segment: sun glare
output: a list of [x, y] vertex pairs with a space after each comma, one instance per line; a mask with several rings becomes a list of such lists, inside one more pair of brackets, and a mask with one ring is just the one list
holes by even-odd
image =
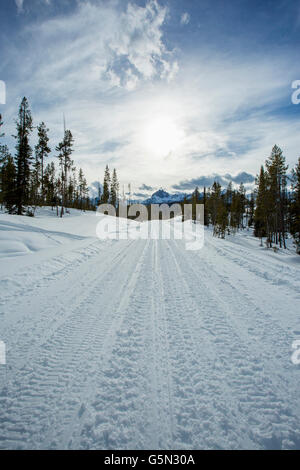
[[165, 156], [171, 153], [178, 148], [181, 141], [184, 136], [184, 131], [176, 124], [172, 118], [168, 117], [160, 117], [148, 123], [145, 127], [144, 138], [144, 142], [147, 150], [152, 153], [159, 156]]

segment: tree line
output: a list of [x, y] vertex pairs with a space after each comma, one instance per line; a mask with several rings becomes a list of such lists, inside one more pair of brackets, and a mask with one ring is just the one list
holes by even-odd
[[[37, 127], [37, 143], [33, 149], [30, 143], [30, 139], [34, 129], [32, 115], [27, 98], [24, 97], [20, 105], [16, 125], [16, 135], [12, 136], [17, 140], [13, 156], [7, 145], [0, 145], [0, 204], [9, 214], [26, 215], [33, 216], [37, 206], [52, 206], [52, 210], [56, 207], [57, 215], [63, 216], [67, 208], [75, 208], [83, 210], [95, 209], [89, 197], [89, 191], [86, 179], [81, 168], [77, 170], [72, 159], [74, 139], [70, 130], [64, 130], [63, 140], [55, 148], [57, 165], [52, 161], [47, 164], [47, 160], [51, 153], [48, 134], [49, 130], [43, 121]], [[3, 123], [0, 115], [0, 138], [4, 136], [1, 130]]]
[[[51, 153], [47, 127], [43, 121], [37, 127], [37, 142], [33, 151], [30, 140], [34, 127], [28, 100], [24, 97], [19, 108], [18, 117], [16, 121], [16, 143], [14, 156], [6, 145], [0, 145], [0, 203], [2, 208], [13, 214], [24, 215], [34, 215], [35, 207], [46, 205], [56, 209], [58, 215], [62, 217], [67, 207], [85, 210], [94, 210], [95, 206], [89, 197], [89, 191], [86, 179], [81, 168], [77, 171], [72, 158], [74, 139], [70, 130], [65, 130], [63, 140], [55, 147], [57, 166], [53, 160], [47, 164], [47, 159]], [[242, 182], [238, 189], [234, 189], [231, 181], [225, 191], [217, 181], [200, 195], [198, 187], [193, 193], [191, 199], [185, 198], [181, 204], [192, 204], [192, 218], [196, 220], [196, 204], [200, 203], [204, 204], [204, 225], [213, 225], [213, 235], [222, 238], [246, 227], [254, 229], [254, 235], [261, 239], [261, 245], [264, 237], [267, 247], [278, 246], [286, 248], [286, 241], [289, 232], [293, 236], [297, 251], [300, 255], [300, 159], [288, 177], [287, 173], [288, 167], [281, 149], [275, 145], [256, 179], [256, 188], [249, 198]], [[118, 211], [119, 201], [119, 184], [116, 169], [111, 174], [107, 164], [105, 170], [102, 192], [99, 185], [98, 203], [111, 203]], [[3, 123], [0, 114], [0, 139], [5, 135], [1, 131]]]
[[205, 186], [202, 194], [199, 193], [199, 189], [197, 186], [190, 199], [186, 197], [181, 204], [192, 204], [192, 219], [196, 221], [196, 205], [200, 203], [204, 205], [204, 225], [208, 226], [213, 225], [213, 235], [221, 238], [225, 238], [226, 234], [234, 233], [238, 230], [249, 226], [253, 223], [254, 213], [254, 194], [252, 194], [250, 201], [246, 196], [246, 191], [242, 182], [238, 189], [233, 189], [233, 185], [230, 181], [226, 190], [223, 190], [219, 182], [215, 180], [211, 187], [207, 189]]
[[[254, 235], [261, 239], [261, 244], [265, 237], [267, 247], [280, 246], [286, 248], [286, 241], [289, 233], [293, 236], [297, 251], [300, 255], [300, 158], [289, 176], [287, 174], [288, 166], [282, 151], [276, 144], [272, 149], [270, 157], [266, 160], [265, 165], [261, 167], [260, 172], [256, 179], [256, 188], [248, 198], [242, 182], [238, 189], [233, 189], [231, 181], [225, 191], [217, 181], [200, 195], [197, 187], [192, 195], [193, 215], [194, 220], [196, 216], [196, 203], [204, 203], [204, 225], [213, 225], [213, 234], [221, 238], [225, 238], [226, 234], [234, 233], [239, 230], [248, 227], [254, 228]], [[192, 203], [186, 199], [182, 203]]]
[[102, 195], [99, 188], [99, 192], [98, 199], [100, 204], [110, 204], [117, 208], [119, 204], [119, 183], [115, 167], [111, 176], [110, 171], [108, 165], [106, 165], [104, 175]]

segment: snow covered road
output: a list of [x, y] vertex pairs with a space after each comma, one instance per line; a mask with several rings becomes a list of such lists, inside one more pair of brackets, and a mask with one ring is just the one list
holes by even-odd
[[7, 366], [0, 366], [0, 449], [88, 448], [93, 449], [191, 449], [300, 448], [300, 366], [291, 363], [292, 342], [300, 337], [300, 266], [295, 256], [288, 260], [280, 254], [267, 253], [249, 238], [237, 237], [235, 241], [214, 239], [207, 231], [204, 249], [195, 252], [186, 250], [184, 242], [179, 240], [144, 240], [100, 241], [91, 236], [74, 234], [67, 244], [59, 244], [62, 237], [48, 228], [47, 235], [54, 240], [47, 255], [31, 253], [23, 257], [5, 256], [1, 259], [0, 296], [0, 339], [7, 344]]

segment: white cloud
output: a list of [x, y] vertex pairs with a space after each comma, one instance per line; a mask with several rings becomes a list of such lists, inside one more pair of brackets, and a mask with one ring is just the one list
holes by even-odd
[[[62, 136], [62, 113], [66, 113], [67, 123], [75, 135], [75, 162], [84, 168], [90, 181], [101, 178], [106, 163], [117, 167], [122, 181], [135, 183], [137, 187], [144, 183], [168, 188], [179, 181], [214, 173], [222, 174], [246, 171], [255, 174], [275, 143], [283, 147], [289, 163], [293, 164], [299, 151], [297, 121], [289, 121], [283, 116], [267, 114], [284, 99], [290, 104], [290, 84], [297, 75], [297, 63], [277, 51], [267, 56], [249, 55], [243, 57], [219, 56], [206, 45], [187, 57], [167, 50], [162, 28], [167, 17], [167, 10], [154, 1], [149, 1], [144, 8], [131, 4], [120, 12], [119, 3], [115, 2], [81, 3], [72, 15], [54, 18], [27, 28], [21, 35], [22, 43], [12, 44], [6, 54], [11, 76], [17, 77], [14, 82], [8, 83], [9, 95], [4, 118], [12, 123], [22, 96], [27, 95], [32, 106], [35, 124], [43, 119], [50, 129], [52, 149]], [[162, 116], [174, 120], [177, 128], [185, 132], [180, 144], [170, 155], [154, 158], [141, 137], [147, 125]], [[5, 129], [6, 135], [14, 134], [13, 123], [10, 129]]]
[[[123, 107], [134, 90], [142, 95], [143, 87], [164, 81], [169, 84], [175, 77], [178, 70], [178, 65], [171, 51], [165, 47], [162, 28], [168, 11], [154, 0], [149, 0], [143, 8], [129, 3], [127, 8], [120, 8], [119, 2], [79, 3], [75, 12], [71, 15], [56, 17], [40, 23], [31, 24], [15, 38], [18, 43], [12, 43], [7, 54], [12, 73], [16, 78], [14, 83], [10, 83], [10, 101], [6, 108], [6, 116], [14, 117], [21, 97], [27, 95], [32, 106], [35, 119], [47, 121], [51, 131], [54, 148], [61, 136], [62, 112], [66, 113], [67, 123], [75, 133], [77, 155], [84, 155], [84, 164], [89, 170], [94, 166], [96, 152], [100, 153], [101, 144], [109, 140], [127, 141], [136, 124], [134, 114], [127, 117]], [[113, 152], [104, 154], [103, 158], [115, 159]], [[132, 103], [128, 102], [128, 114]], [[7, 136], [14, 132], [6, 131]], [[34, 111], [38, 106], [39, 112]]]
[[[150, 0], [144, 8], [129, 3], [126, 10], [121, 13], [114, 7], [114, 3], [97, 5], [87, 2], [79, 5], [76, 13], [67, 17], [56, 18], [30, 28], [28, 32], [39, 39], [41, 46], [35, 49], [35, 60], [40, 71], [35, 74], [39, 81], [41, 72], [54, 81], [61, 85], [57, 79], [59, 75], [74, 85], [83, 77], [89, 81], [94, 78], [104, 82], [104, 87], [118, 86], [133, 90], [141, 81], [166, 78], [168, 81], [174, 77], [178, 66], [172, 57], [172, 53], [166, 49], [163, 40], [162, 26], [165, 20], [167, 10], [159, 5], [156, 1]], [[47, 58], [43, 52], [43, 47], [47, 48]]]
[[190, 17], [189, 13], [185, 12], [181, 15], [181, 18], [180, 23], [183, 25], [187, 25], [190, 21]]
[[[24, 0], [15, 0], [15, 1], [17, 8], [18, 13], [23, 13], [24, 11]], [[46, 5], [50, 5], [52, 0], [42, 0]]]
[[24, 0], [15, 0], [16, 5], [19, 13], [21, 13], [23, 10], [23, 6]]

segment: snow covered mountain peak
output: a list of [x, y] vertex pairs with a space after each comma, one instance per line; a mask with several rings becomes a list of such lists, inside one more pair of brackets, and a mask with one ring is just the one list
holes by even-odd
[[158, 204], [175, 202], [179, 202], [183, 200], [186, 195], [181, 193], [171, 194], [170, 194], [161, 188], [161, 189], [152, 194], [152, 196], [144, 201], [143, 200], [143, 204]]

